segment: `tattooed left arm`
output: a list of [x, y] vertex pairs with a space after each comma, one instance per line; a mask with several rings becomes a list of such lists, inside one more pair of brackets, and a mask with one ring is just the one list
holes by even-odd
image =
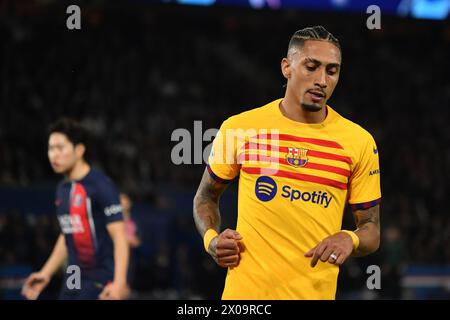
[[365, 256], [374, 252], [379, 248], [380, 242], [380, 224], [379, 209], [379, 205], [377, 205], [368, 209], [360, 210], [355, 210], [353, 213], [357, 229], [355, 232], [358, 236], [360, 241], [359, 246], [356, 251], [352, 252], [352, 256], [357, 257]]

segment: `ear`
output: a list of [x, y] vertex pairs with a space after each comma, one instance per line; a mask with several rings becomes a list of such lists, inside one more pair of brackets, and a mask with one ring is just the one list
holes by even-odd
[[290, 62], [287, 58], [283, 58], [281, 62], [281, 69], [283, 76], [287, 79], [289, 79], [291, 76], [291, 66]]
[[77, 157], [79, 158], [83, 158], [83, 157], [85, 153], [86, 148], [84, 144], [80, 143], [75, 146], [75, 152]]

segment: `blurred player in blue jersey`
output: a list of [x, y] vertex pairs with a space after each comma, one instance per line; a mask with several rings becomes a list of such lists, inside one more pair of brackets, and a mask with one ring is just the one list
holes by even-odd
[[[56, 173], [61, 174], [65, 177], [57, 186], [55, 203], [61, 231], [53, 251], [41, 270], [30, 275], [23, 286], [22, 293], [27, 299], [36, 299], [49, 282], [54, 273], [66, 263], [66, 271], [59, 299], [126, 299], [130, 293], [127, 283], [127, 273], [129, 254], [129, 248], [126, 237], [118, 191], [111, 179], [97, 170], [91, 168], [85, 159], [86, 145], [86, 132], [78, 122], [64, 117], [50, 127], [48, 139], [48, 155], [51, 166]], [[79, 281], [75, 278], [79, 270]]]

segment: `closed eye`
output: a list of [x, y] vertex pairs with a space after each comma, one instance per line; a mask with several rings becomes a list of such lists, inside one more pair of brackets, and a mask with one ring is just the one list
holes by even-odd
[[329, 70], [326, 72], [330, 75], [334, 75], [338, 72], [335, 70]]
[[328, 75], [334, 75], [338, 73], [339, 71], [339, 66], [333, 65], [331, 65], [327, 67], [327, 71]]

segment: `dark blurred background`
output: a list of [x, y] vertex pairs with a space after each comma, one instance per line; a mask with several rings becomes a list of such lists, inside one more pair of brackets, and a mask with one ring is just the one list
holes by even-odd
[[[418, 19], [402, 5], [404, 17], [398, 17], [390, 6], [384, 15], [382, 6], [381, 30], [367, 30], [365, 10], [344, 12], [345, 1], [314, 1], [316, 8], [294, 8], [295, 1], [287, 1], [288, 9], [274, 10], [282, 1], [268, 1], [259, 11], [244, 5], [200, 7], [150, 1], [4, 1], [0, 2], [0, 280], [0, 299], [18, 299], [22, 280], [33, 270], [38, 270], [49, 256], [59, 231], [53, 206], [55, 186], [59, 178], [52, 171], [47, 159], [47, 125], [60, 116], [70, 116], [80, 120], [92, 130], [93, 142], [89, 148], [91, 162], [113, 178], [116, 183], [133, 201], [132, 214], [141, 243], [133, 252], [133, 299], [216, 299], [220, 297], [225, 274], [204, 251], [192, 219], [192, 200], [204, 169], [204, 164], [173, 165], [170, 151], [178, 143], [170, 140], [176, 128], [185, 128], [194, 134], [194, 120], [201, 120], [203, 129], [216, 128], [229, 116], [267, 103], [284, 95], [280, 63], [285, 54], [290, 36], [301, 27], [322, 24], [340, 40], [343, 50], [343, 64], [340, 82], [329, 104], [344, 116], [361, 125], [374, 135], [380, 151], [383, 201], [381, 207], [382, 243], [379, 251], [370, 257], [349, 260], [341, 269], [337, 299], [425, 299], [450, 297], [450, 212], [448, 206], [450, 170], [450, 20]], [[234, 227], [236, 219], [236, 183], [232, 183], [222, 200], [223, 227]], [[82, 13], [81, 30], [68, 30], [66, 9], [69, 4], [79, 4]], [[378, 265], [382, 271], [381, 290], [367, 290], [367, 271], [369, 265]], [[58, 274], [41, 298], [50, 299], [57, 297], [62, 275]], [[347, 210], [343, 227], [354, 228], [351, 212]], [[436, 6], [450, 1], [427, 1]], [[318, 10], [321, 3], [330, 5], [324, 11]], [[330, 3], [341, 4], [334, 13]], [[249, 1], [257, 6], [265, 1]]]

